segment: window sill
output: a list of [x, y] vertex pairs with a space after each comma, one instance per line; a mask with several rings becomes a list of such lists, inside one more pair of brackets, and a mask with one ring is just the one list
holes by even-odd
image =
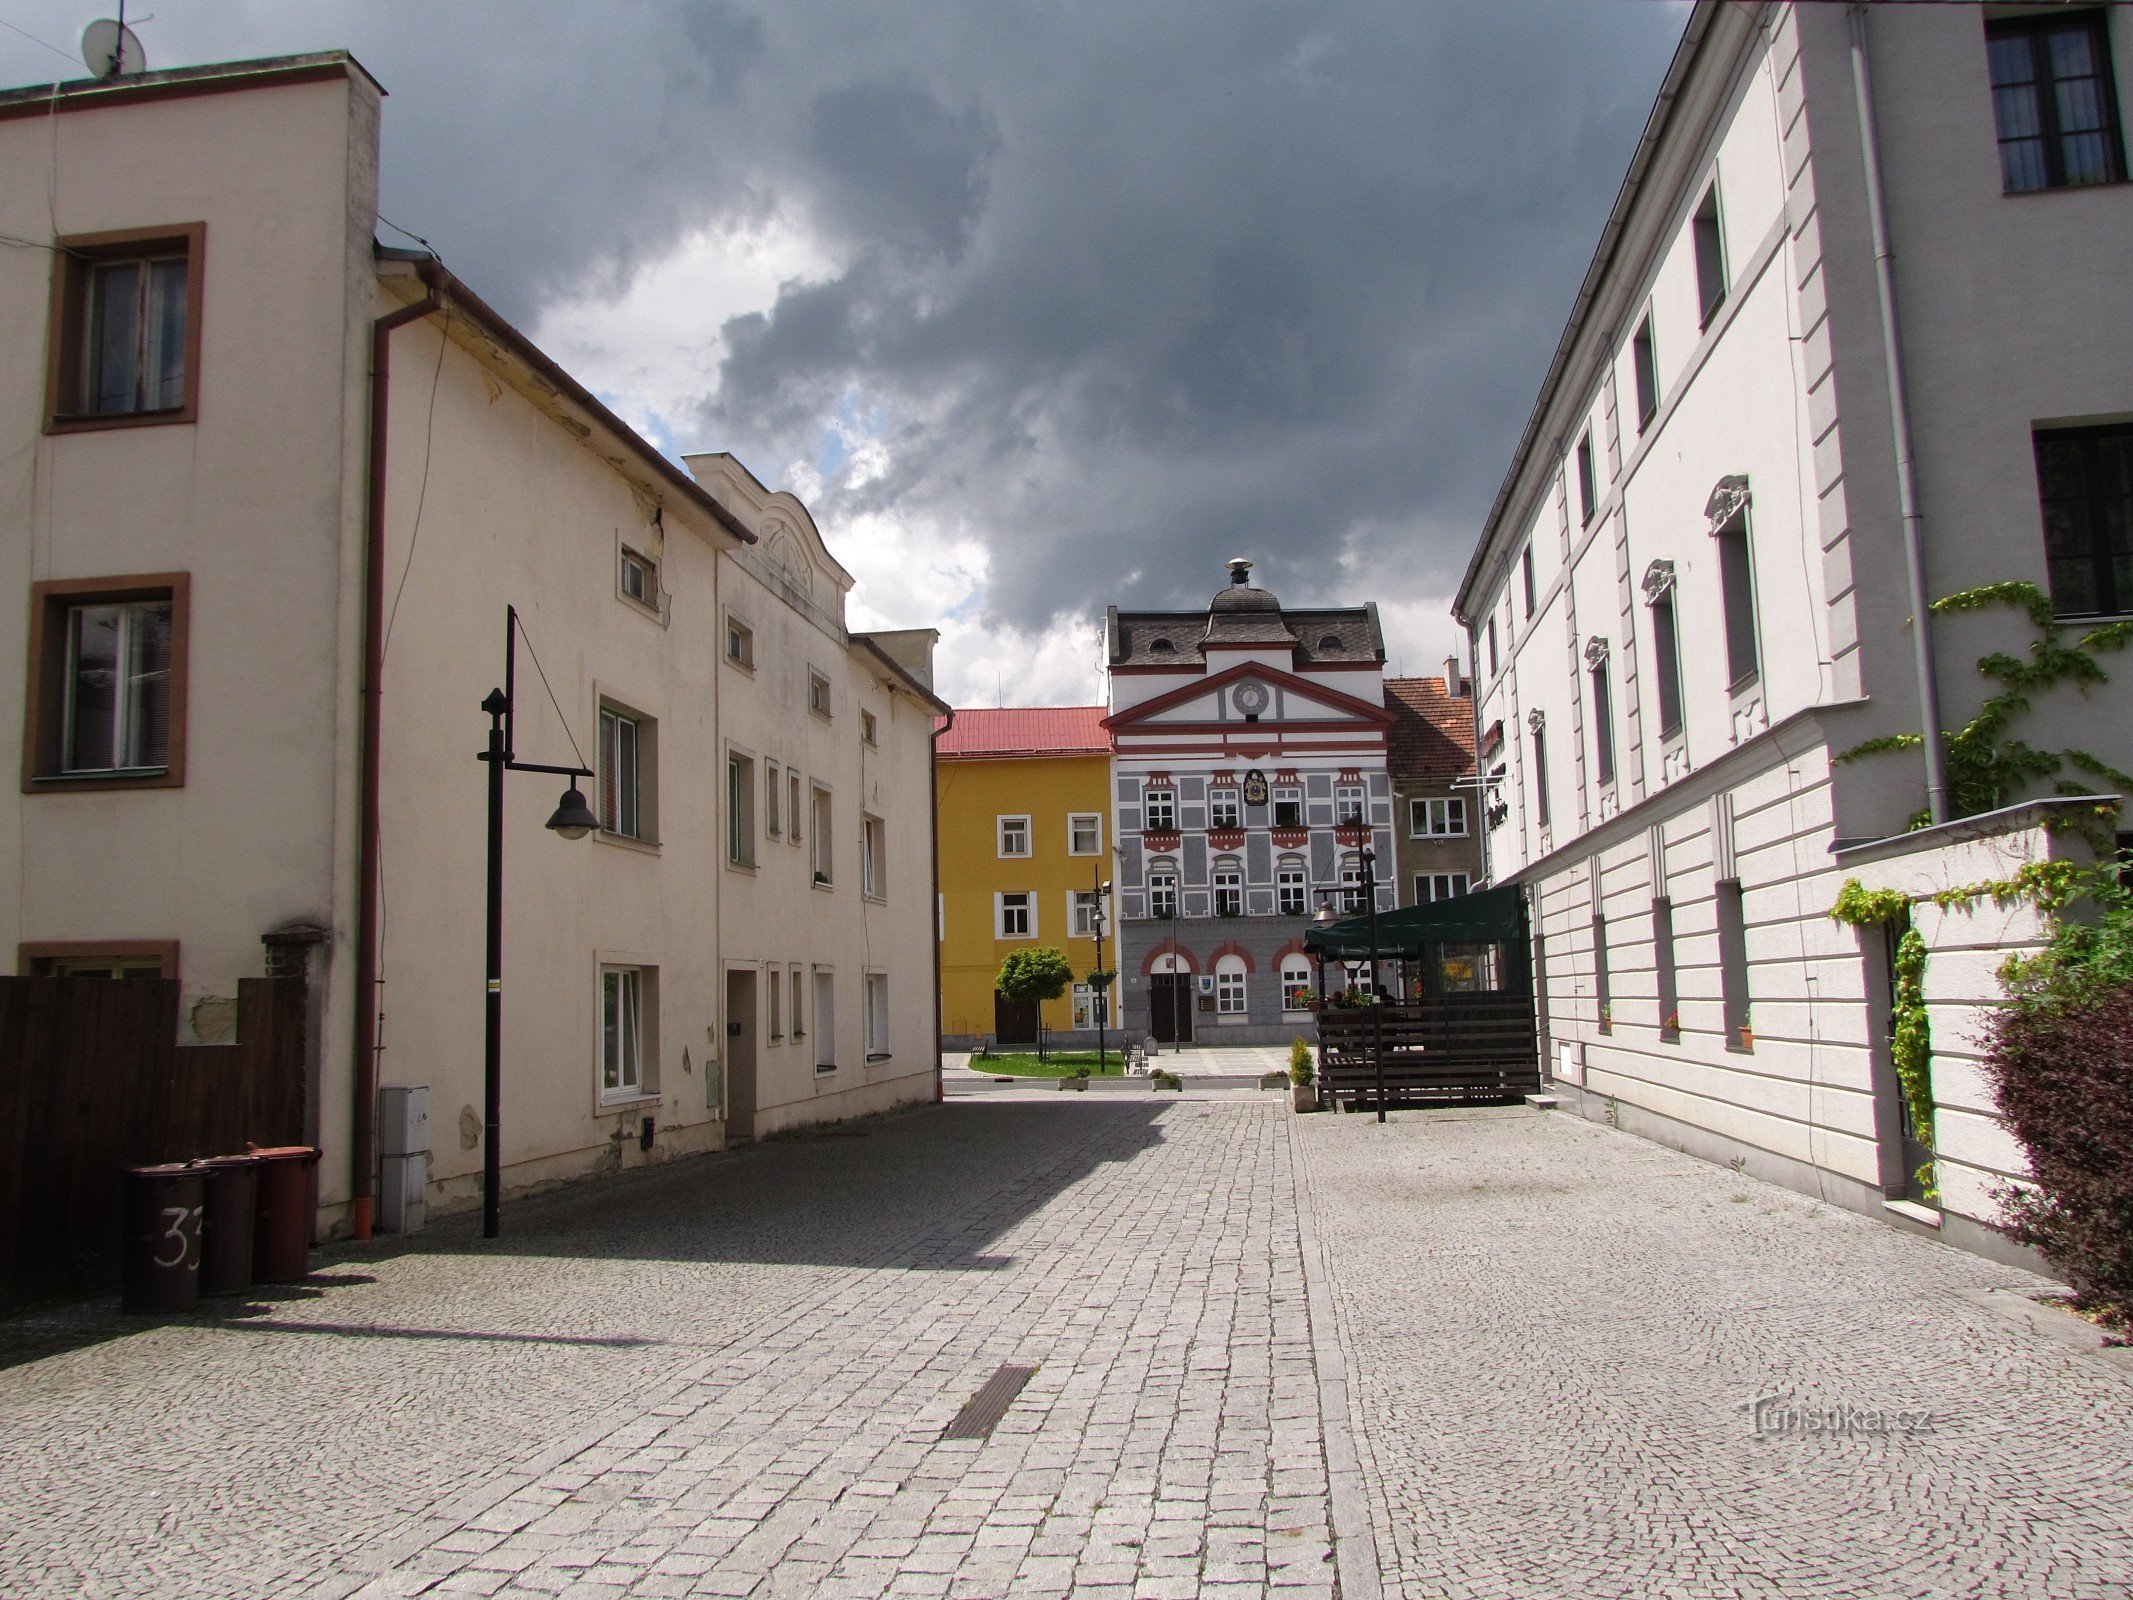
[[174, 788], [183, 787], [183, 770], [165, 767], [134, 769], [113, 769], [93, 772], [37, 774], [24, 778], [23, 793], [52, 792], [84, 792], [104, 790]]
[[659, 1103], [662, 1097], [658, 1093], [640, 1090], [604, 1092], [599, 1094], [597, 1116], [626, 1112], [636, 1108]]
[[741, 861], [728, 857], [724, 864], [727, 870], [733, 871], [750, 876], [756, 875], [758, 868], [758, 863], [753, 860]]
[[602, 829], [593, 836], [601, 843], [625, 849], [637, 853], [657, 856], [661, 851], [661, 844], [657, 841]]
[[662, 608], [618, 590], [615, 598], [622, 604], [662, 627], [666, 626], [668, 620], [666, 611]]
[[871, 904], [887, 905], [887, 898], [884, 894], [877, 892], [862, 891], [862, 899]]
[[197, 421], [197, 405], [190, 402], [178, 408], [104, 415], [55, 415], [48, 417], [45, 427], [46, 435], [56, 435], [142, 427], [192, 424]]
[[865, 1059], [866, 1065], [870, 1067], [893, 1061], [893, 1054], [889, 1052], [876, 1052], [867, 1054]]
[[757, 669], [753, 663], [740, 660], [730, 655], [724, 655], [722, 658], [726, 665], [735, 669], [752, 678], [757, 677]]
[[814, 1067], [814, 1072], [818, 1077], [833, 1074], [839, 1070], [837, 1063], [825, 1063], [817, 1062]]
[[818, 875], [813, 878], [811, 885], [813, 889], [827, 893], [833, 891], [836, 885]]

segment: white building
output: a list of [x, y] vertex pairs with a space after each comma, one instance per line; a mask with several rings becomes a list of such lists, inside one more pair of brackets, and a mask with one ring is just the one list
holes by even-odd
[[1303, 928], [1327, 895], [1359, 902], [1363, 849], [1373, 851], [1380, 908], [1396, 906], [1392, 791], [1385, 758], [1392, 715], [1383, 706], [1384, 645], [1375, 606], [1293, 610], [1249, 582], [1251, 562], [1230, 562], [1230, 581], [1201, 612], [1108, 611], [1106, 625], [1120, 916], [1119, 957], [1125, 1026], [1130, 1033], [1217, 1043], [1286, 1042], [1311, 1021], [1304, 997], [1315, 980], [1302, 943]]
[[[0, 559], [15, 599], [0, 611], [0, 665], [23, 712], [21, 790], [7, 799], [0, 925], [24, 973], [145, 973], [177, 981], [185, 1044], [228, 1040], [239, 980], [260, 972], [262, 938], [306, 940], [314, 1009], [302, 1067], [306, 1134], [323, 1148], [321, 1218], [363, 1231], [378, 1170], [372, 1122], [379, 1083], [430, 1088], [432, 1206], [471, 1204], [483, 1162], [485, 697], [505, 679], [506, 606], [517, 608], [516, 756], [590, 769], [599, 829], [571, 844], [541, 829], [565, 779], [509, 777], [504, 836], [504, 1183], [513, 1190], [712, 1148], [750, 1134], [933, 1096], [930, 633], [854, 636], [842, 626], [845, 578], [790, 495], [769, 495], [727, 458], [698, 458], [701, 484], [642, 439], [438, 262], [375, 242], [380, 88], [353, 58], [334, 53], [10, 91], [0, 104], [0, 407], [17, 445], [0, 482]], [[774, 763], [810, 808], [794, 846], [765, 829], [735, 761]], [[752, 981], [780, 984], [807, 1050], [770, 1036]], [[751, 663], [733, 663], [734, 624], [754, 629]]]
[[[2072, 802], [2048, 799], [1909, 833], [1906, 820], [1937, 802], [1918, 752], [1836, 760], [1867, 739], [1920, 729], [1923, 683], [1955, 727], [1981, 703], [1980, 656], [2027, 645], [2030, 624], [2006, 610], [1920, 620], [1915, 602], [2010, 579], [2037, 584], [2074, 628], [2132, 609], [2133, 205], [2113, 86], [2133, 73], [2133, 18], [2120, 8], [1700, 4], [1695, 7], [1456, 602], [1476, 660], [1490, 875], [1530, 886], [1536, 910], [1544, 1049], [1559, 1080], [1626, 1127], [1875, 1214], [1892, 1214], [1990, 1251], [1993, 1186], [2024, 1168], [1974, 1069], [1976, 1023], [2000, 955], [2036, 938], [2031, 911], [1919, 909], [1932, 1033], [1938, 1196], [1919, 1184], [1889, 1053], [1886, 941], [1826, 915], [1844, 879], [1920, 892], [2007, 875], [2020, 860], [2077, 846], [2043, 825]], [[2133, 762], [2133, 685], [2043, 700], [2019, 736], [2046, 749], [2082, 744], [2119, 768]]]

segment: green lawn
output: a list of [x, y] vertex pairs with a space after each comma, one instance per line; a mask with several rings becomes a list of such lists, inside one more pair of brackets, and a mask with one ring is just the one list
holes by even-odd
[[1122, 1076], [1124, 1058], [1119, 1050], [1108, 1051], [1105, 1064], [1099, 1072], [1097, 1052], [1091, 1051], [1061, 1052], [1050, 1053], [1042, 1062], [1032, 1053], [1001, 1053], [986, 1057], [972, 1056], [969, 1065], [974, 1070], [992, 1075], [1043, 1078], [1060, 1078], [1077, 1075], [1085, 1067], [1091, 1076]]

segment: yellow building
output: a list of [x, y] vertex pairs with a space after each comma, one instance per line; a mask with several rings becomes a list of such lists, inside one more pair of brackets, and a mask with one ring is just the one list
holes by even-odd
[[[1035, 1043], [1039, 1024], [1055, 1032], [1055, 1043], [1079, 1043], [1082, 1029], [1092, 1044], [1099, 1019], [1095, 994], [1084, 980], [1097, 963], [1099, 885], [1108, 884], [1113, 867], [1109, 798], [1110, 744], [1102, 706], [958, 710], [951, 728], [939, 736], [937, 765], [942, 1015], [943, 1036], [950, 1049], [984, 1042]], [[999, 1001], [993, 986], [1001, 964], [1014, 950], [1053, 946], [1064, 952], [1077, 980], [1069, 994], [1049, 1003], [1011, 1006]], [[1102, 924], [1104, 967], [1116, 968], [1115, 923]], [[1104, 1025], [1116, 1029], [1115, 1008]]]

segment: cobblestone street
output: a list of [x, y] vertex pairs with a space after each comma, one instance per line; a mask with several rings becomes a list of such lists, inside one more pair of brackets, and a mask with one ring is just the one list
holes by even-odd
[[[0, 1595], [681, 1595], [1348, 1596], [2121, 1595], [2133, 1592], [2123, 1464], [2133, 1443], [2133, 1369], [2049, 1337], [1994, 1302], [2036, 1280], [1589, 1124], [1534, 1112], [1294, 1118], [1271, 1092], [1067, 1095], [1050, 1087], [993, 1089], [858, 1128], [670, 1167], [510, 1207], [500, 1247], [457, 1218], [417, 1241], [336, 1252], [294, 1292], [144, 1328], [97, 1306], [1, 1323]], [[1774, 1393], [1805, 1405], [1930, 1411], [1930, 1433], [1753, 1439], [1747, 1401]], [[942, 1440], [949, 1420], [1002, 1365], [1037, 1369], [987, 1439]]]

